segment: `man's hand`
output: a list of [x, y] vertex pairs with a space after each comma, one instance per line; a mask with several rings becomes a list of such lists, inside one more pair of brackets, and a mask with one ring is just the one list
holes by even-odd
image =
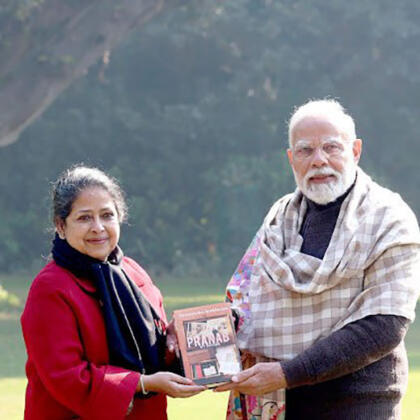
[[174, 322], [172, 319], [171, 321], [167, 327], [166, 334], [166, 349], [165, 360], [168, 366], [169, 365], [174, 361], [176, 354], [176, 357], [180, 358], [180, 355], [178, 343], [175, 331]]
[[[201, 392], [207, 389], [206, 387], [195, 384], [192, 380], [170, 372], [160, 372], [150, 375], [143, 375], [143, 383], [146, 392], [157, 392], [166, 394], [171, 397], [177, 397], [184, 398], [192, 396]], [[141, 392], [141, 384], [140, 381], [137, 388], [137, 392]]]
[[230, 383], [222, 385], [214, 389], [215, 392], [221, 392], [231, 390], [236, 390], [243, 394], [256, 395], [260, 395], [277, 390], [277, 389], [286, 388], [287, 384], [281, 365], [277, 362], [265, 362], [263, 363], [258, 363], [250, 368], [243, 371], [233, 376]]

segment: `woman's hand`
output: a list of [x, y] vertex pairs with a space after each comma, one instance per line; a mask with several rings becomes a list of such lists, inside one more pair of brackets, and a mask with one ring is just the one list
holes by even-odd
[[214, 389], [215, 392], [219, 392], [231, 390], [236, 390], [243, 394], [258, 395], [262, 395], [266, 393], [274, 391], [278, 389], [285, 388], [287, 385], [283, 371], [279, 362], [264, 362], [262, 363], [258, 363], [250, 368], [243, 371], [233, 376], [230, 383], [222, 385]]
[[[163, 393], [175, 398], [175, 397], [186, 398], [197, 394], [207, 389], [206, 387], [195, 384], [192, 380], [170, 372], [159, 372], [149, 375], [143, 375], [143, 384], [146, 392], [152, 392]], [[140, 380], [136, 390], [138, 392], [142, 392]]]

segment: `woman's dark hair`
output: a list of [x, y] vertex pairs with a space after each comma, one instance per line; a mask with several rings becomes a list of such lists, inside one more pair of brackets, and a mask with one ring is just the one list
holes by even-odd
[[98, 187], [109, 193], [113, 200], [117, 210], [120, 223], [126, 220], [127, 208], [123, 192], [117, 181], [113, 178], [109, 176], [99, 169], [94, 167], [89, 167], [82, 165], [76, 165], [63, 172], [60, 176], [53, 184], [52, 192], [53, 208], [53, 218], [55, 222], [58, 219], [65, 220], [71, 212], [73, 203], [78, 197], [81, 192], [88, 188], [94, 187]]

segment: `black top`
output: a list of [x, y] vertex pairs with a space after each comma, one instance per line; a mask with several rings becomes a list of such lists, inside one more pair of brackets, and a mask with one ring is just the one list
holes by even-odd
[[303, 236], [303, 243], [301, 248], [301, 252], [322, 259], [327, 249], [334, 230], [341, 206], [343, 202], [352, 188], [351, 186], [349, 190], [333, 202], [323, 205], [318, 204], [308, 199], [307, 200], [308, 207], [299, 233]]

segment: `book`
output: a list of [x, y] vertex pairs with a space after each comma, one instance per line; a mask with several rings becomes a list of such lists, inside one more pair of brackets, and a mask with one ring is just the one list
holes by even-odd
[[210, 388], [229, 382], [231, 376], [241, 371], [241, 364], [232, 315], [229, 303], [221, 303], [194, 307], [173, 311], [174, 324], [179, 346], [184, 375], [200, 385], [204, 385]]

